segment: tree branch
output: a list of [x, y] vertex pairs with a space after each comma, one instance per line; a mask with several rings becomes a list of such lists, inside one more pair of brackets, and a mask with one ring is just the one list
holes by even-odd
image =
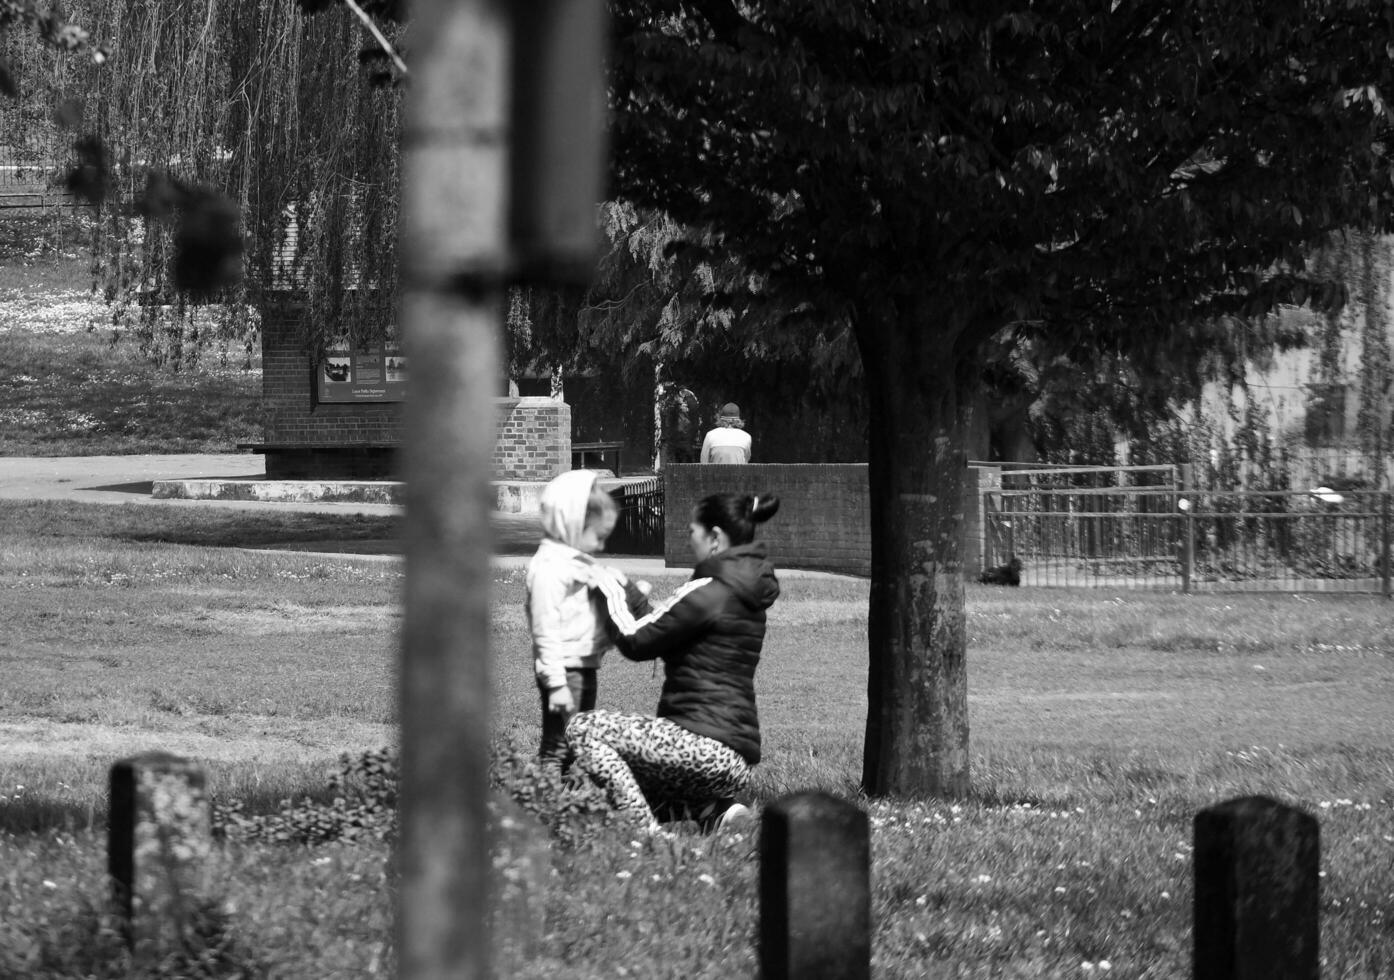
[[409, 74], [407, 66], [388, 40], [381, 32], [368, 14], [353, 0], [343, 0], [344, 4], [357, 16], [398, 70], [404, 76]]

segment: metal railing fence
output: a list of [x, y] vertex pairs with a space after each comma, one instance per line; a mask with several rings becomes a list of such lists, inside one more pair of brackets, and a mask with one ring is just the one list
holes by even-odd
[[616, 554], [639, 555], [660, 555], [664, 554], [665, 506], [665, 492], [660, 478], [628, 483], [609, 492], [620, 508], [615, 527], [606, 543], [606, 551]]
[[1157, 588], [1193, 591], [1353, 592], [1391, 594], [1391, 493], [1366, 491], [1319, 495], [1305, 492], [1222, 492], [1132, 488], [1118, 489], [991, 491], [984, 494], [985, 565], [1000, 564], [1014, 554], [1022, 563], [1021, 585]]

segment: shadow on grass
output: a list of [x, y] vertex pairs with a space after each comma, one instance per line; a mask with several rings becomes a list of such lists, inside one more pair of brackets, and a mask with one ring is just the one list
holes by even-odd
[[0, 832], [17, 835], [38, 834], [59, 831], [71, 833], [105, 829], [109, 817], [105, 799], [96, 805], [40, 798], [31, 798], [0, 803]]
[[131, 483], [97, 486], [83, 489], [97, 491], [149, 495], [153, 493], [153, 481], [140, 481]]

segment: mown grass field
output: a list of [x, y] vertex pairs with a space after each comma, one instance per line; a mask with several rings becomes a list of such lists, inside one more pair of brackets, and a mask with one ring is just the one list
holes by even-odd
[[79, 220], [60, 225], [49, 219], [6, 219], [0, 222], [0, 364], [0, 456], [45, 456], [142, 453], [231, 452], [238, 442], [255, 441], [261, 436], [259, 346], [217, 338], [215, 311], [198, 311], [194, 321], [205, 339], [184, 347], [199, 354], [176, 370], [153, 364], [127, 330], [117, 341], [110, 311], [92, 291], [84, 231]]
[[[971, 587], [969, 599], [973, 795], [959, 802], [864, 800], [872, 822], [876, 977], [1178, 977], [1190, 974], [1191, 821], [1197, 808], [1234, 796], [1262, 792], [1308, 809], [1321, 819], [1324, 978], [1394, 978], [1394, 621], [1387, 602], [1368, 597], [1184, 596]], [[0, 977], [126, 977], [123, 958], [92, 909], [104, 893], [104, 791], [109, 762], [139, 748], [166, 748], [205, 760], [213, 796], [273, 810], [279, 798], [323, 791], [325, 772], [339, 752], [373, 748], [392, 739], [400, 567], [397, 562], [230, 550], [143, 531], [138, 542], [96, 516], [49, 514], [46, 533], [28, 505], [9, 506], [0, 525], [0, 672]], [[546, 931], [516, 977], [754, 977], [757, 879], [751, 837], [634, 842], [622, 834], [580, 851], [555, 850]], [[217, 859], [231, 930], [249, 975], [310, 978], [390, 976], [392, 865], [385, 845], [229, 846]], [[759, 683], [766, 754], [753, 789], [757, 806], [796, 789], [821, 788], [855, 799], [865, 707], [865, 582], [789, 575], [773, 612]], [[518, 569], [495, 573], [493, 704], [497, 737], [530, 747], [538, 730]], [[650, 712], [660, 683], [649, 667], [612, 659], [602, 672], [601, 705]], [[681, 580], [666, 574], [655, 583], [661, 594]]]

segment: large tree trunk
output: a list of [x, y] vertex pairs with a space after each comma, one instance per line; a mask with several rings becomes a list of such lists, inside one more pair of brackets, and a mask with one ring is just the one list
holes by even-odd
[[863, 786], [872, 795], [960, 797], [969, 791], [965, 610], [962, 571], [962, 501], [971, 406], [960, 394], [972, 390], [974, 370], [956, 370], [951, 342], [925, 322], [914, 322], [902, 312], [903, 321], [888, 319], [859, 328], [859, 338], [868, 387], [871, 421], [869, 466], [872, 534], [872, 575], [869, 627], [870, 658]]

